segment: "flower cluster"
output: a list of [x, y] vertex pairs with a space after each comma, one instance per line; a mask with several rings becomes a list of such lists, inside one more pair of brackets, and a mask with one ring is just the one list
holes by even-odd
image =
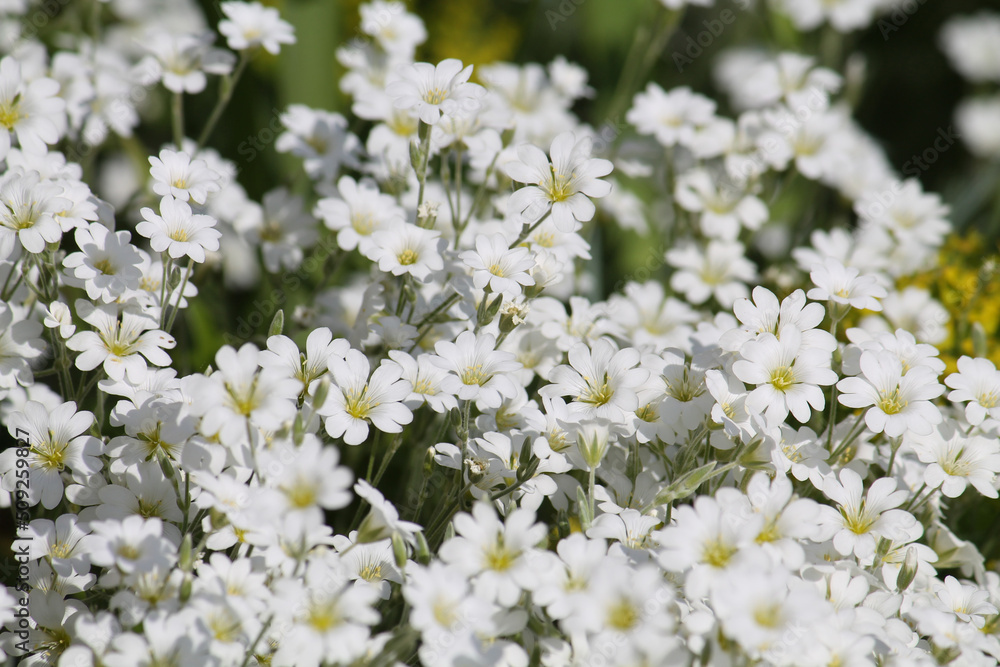
[[[909, 278], [932, 267], [951, 227], [942, 198], [894, 172], [878, 144], [852, 117], [841, 73], [802, 53], [731, 50], [718, 60], [717, 79], [737, 117], [692, 89], [640, 82], [623, 97], [629, 130], [612, 144], [574, 113], [575, 102], [592, 94], [585, 70], [559, 57], [548, 64], [414, 62], [428, 31], [399, 1], [374, 0], [361, 6], [360, 36], [337, 51], [353, 118], [297, 104], [284, 111], [275, 148], [301, 162], [301, 177], [253, 199], [236, 179], [237, 165], [208, 144], [250, 59], [296, 42], [293, 27], [261, 3], [223, 2], [217, 38], [190, 3], [158, 3], [159, 14], [125, 3], [95, 3], [93, 34], [44, 42], [25, 34], [0, 65], [0, 416], [17, 446], [0, 452], [0, 500], [23, 524], [13, 545], [27, 575], [0, 590], [0, 650], [27, 665], [299, 665], [622, 665], [988, 665], [1000, 660], [1000, 579], [973, 544], [955, 534], [952, 509], [1000, 488], [1000, 372], [985, 353], [961, 357], [949, 374], [939, 350], [946, 309]], [[267, 334], [220, 347], [208, 368], [184, 369], [180, 331], [207, 281], [226, 287], [271, 280], [308, 288], [305, 300], [273, 314]], [[663, 281], [638, 270], [602, 299], [593, 241], [598, 229], [646, 234]], [[878, 0], [781, 0], [771, 4], [799, 29], [856, 30], [895, 4]], [[965, 76], [1000, 80], [994, 25], [984, 21], [945, 28], [945, 46]], [[173, 141], [137, 161], [111, 151], [152, 114], [129, 91], [148, 88], [172, 121]], [[218, 103], [197, 139], [185, 135], [184, 96], [205, 90], [209, 77], [222, 77]], [[664, 0], [658, 8], [668, 29], [691, 1]], [[68, 156], [82, 145], [109, 155], [82, 165]], [[834, 216], [813, 205], [821, 193], [841, 208]], [[793, 177], [809, 196], [785, 198]]]

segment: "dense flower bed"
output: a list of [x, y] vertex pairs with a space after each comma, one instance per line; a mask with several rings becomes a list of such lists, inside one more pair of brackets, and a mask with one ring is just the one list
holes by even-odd
[[[953, 315], [928, 287], [950, 230], [948, 206], [910, 173], [899, 174], [852, 116], [844, 74], [798, 53], [733, 50], [719, 58], [715, 74], [737, 117], [693, 89], [649, 84], [640, 41], [619, 103], [628, 128], [582, 124], [573, 108], [593, 94], [586, 71], [559, 56], [547, 64], [414, 62], [425, 24], [398, 2], [362, 4], [359, 36], [338, 50], [352, 117], [293, 104], [281, 113], [276, 148], [300, 161], [302, 174], [253, 201], [236, 179], [238, 165], [212, 148], [212, 136], [250, 59], [295, 43], [294, 29], [275, 10], [256, 3], [222, 2], [219, 47], [199, 11], [187, 2], [115, 2], [80, 11], [81, 28], [45, 42], [35, 38], [43, 8], [7, 1], [0, 66], [0, 411], [14, 444], [0, 452], [1, 500], [18, 522], [10, 578], [0, 590], [0, 647], [23, 665], [97, 666], [394, 665], [996, 665], [1000, 577], [949, 521], [949, 509], [971, 497], [998, 498], [1000, 378], [981, 326], [952, 327]], [[265, 275], [281, 294], [306, 288], [311, 299], [288, 312], [254, 311], [204, 372], [178, 372], [175, 331], [213, 273], [244, 287]], [[894, 0], [779, 0], [770, 9], [797, 29], [849, 32], [906, 9]], [[1000, 81], [1000, 19], [984, 15], [947, 24], [941, 43], [958, 71], [975, 83]], [[603, 300], [595, 232], [650, 234], [645, 259]], [[983, 158], [1000, 154], [996, 99], [977, 96], [956, 111], [961, 139]], [[218, 103], [193, 138], [185, 133], [184, 96], [202, 92], [221, 80]], [[135, 135], [160, 101], [174, 138], [148, 157]], [[664, 0], [644, 49], [660, 48], [692, 0]], [[143, 161], [97, 154], [118, 140]]]

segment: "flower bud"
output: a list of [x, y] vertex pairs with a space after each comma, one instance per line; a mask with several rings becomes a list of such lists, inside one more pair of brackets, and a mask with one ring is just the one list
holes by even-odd
[[911, 546], [907, 548], [903, 564], [897, 576], [896, 590], [901, 593], [907, 589], [914, 579], [918, 568], [917, 552], [915, 547]]

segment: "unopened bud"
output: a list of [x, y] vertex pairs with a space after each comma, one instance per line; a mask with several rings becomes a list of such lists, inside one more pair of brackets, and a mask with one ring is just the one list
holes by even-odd
[[917, 572], [918, 566], [917, 551], [915, 547], [911, 546], [907, 548], [903, 564], [897, 576], [896, 590], [901, 593], [906, 590], [913, 581]]
[[283, 309], [279, 309], [275, 314], [269, 327], [268, 333], [268, 337], [281, 335], [283, 331], [284, 321], [284, 316]]
[[404, 569], [408, 560], [407, 547], [399, 533], [394, 533], [392, 536], [391, 541], [395, 562], [398, 568]]

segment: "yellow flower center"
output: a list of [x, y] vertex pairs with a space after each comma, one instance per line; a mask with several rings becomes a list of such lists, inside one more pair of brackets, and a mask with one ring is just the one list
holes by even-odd
[[417, 253], [413, 250], [408, 248], [398, 254], [397, 259], [400, 265], [405, 266], [409, 266], [414, 264], [418, 261], [419, 257]]
[[367, 383], [361, 390], [350, 390], [345, 393], [345, 410], [352, 418], [366, 420], [372, 408], [376, 407], [378, 403], [373, 404], [371, 400], [367, 395]]
[[639, 408], [636, 412], [636, 416], [643, 421], [648, 423], [652, 423], [658, 421], [658, 412], [654, 404], [651, 403]]
[[108, 258], [105, 258], [94, 262], [94, 268], [101, 273], [105, 275], [114, 275], [116, 271], [114, 266]]
[[20, 95], [16, 95], [13, 101], [0, 104], [0, 124], [8, 130], [12, 130], [21, 117], [19, 109], [19, 102]]
[[897, 387], [886, 394], [880, 393], [876, 406], [886, 414], [891, 415], [900, 413], [907, 407], [908, 402], [902, 399], [898, 385]]
[[788, 390], [796, 381], [793, 369], [789, 366], [783, 366], [773, 370], [771, 374], [770, 383], [777, 391], [784, 392]]
[[469, 366], [463, 369], [460, 375], [461, 382], [466, 385], [474, 385], [483, 386], [491, 379], [492, 375], [485, 372], [483, 365]]
[[67, 558], [72, 554], [73, 550], [71, 546], [64, 542], [56, 542], [51, 547], [49, 551], [51, 558]]
[[423, 98], [426, 103], [433, 105], [439, 105], [447, 98], [449, 91], [447, 88], [435, 88], [428, 90], [424, 93]]
[[995, 408], [1000, 401], [1000, 397], [995, 390], [982, 394], [978, 398], [978, 402], [983, 408], [990, 409]]
[[571, 197], [575, 192], [573, 185], [575, 174], [573, 173], [566, 175], [555, 172], [554, 167], [550, 166], [551, 174], [551, 180], [544, 188], [549, 199], [555, 203], [564, 201]]
[[32, 447], [31, 450], [37, 457], [37, 466], [44, 469], [61, 471], [65, 469], [66, 455], [66, 450], [68, 443], [45, 441]]
[[726, 566], [731, 558], [737, 551], [735, 547], [725, 543], [720, 539], [716, 539], [705, 544], [702, 555], [704, 562], [716, 568], [722, 568]]
[[282, 487], [282, 491], [285, 495], [290, 505], [297, 509], [304, 509], [314, 505], [316, 497], [316, 489], [312, 485], [299, 478], [293, 485]]
[[487, 568], [494, 571], [501, 572], [508, 570], [520, 554], [518, 552], [510, 550], [504, 545], [502, 536], [498, 536], [495, 542], [484, 549], [484, 559]]
[[767, 628], [774, 628], [779, 627], [782, 623], [781, 607], [777, 603], [755, 608], [753, 616], [758, 625]]
[[622, 598], [608, 609], [607, 618], [607, 625], [611, 628], [620, 632], [624, 632], [630, 630], [635, 627], [639, 620], [640, 616], [639, 610], [628, 600]]
[[341, 624], [343, 619], [334, 605], [320, 605], [314, 603], [308, 608], [306, 622], [321, 633], [323, 633]]
[[605, 405], [614, 397], [614, 389], [609, 386], [607, 374], [605, 374], [602, 383], [598, 386], [591, 378], [585, 377], [583, 378], [587, 385], [587, 388], [584, 393], [578, 396], [576, 400], [597, 407]]
[[359, 235], [366, 236], [371, 234], [374, 228], [374, 220], [372, 214], [358, 212], [351, 215], [351, 226]]
[[434, 618], [440, 625], [446, 628], [450, 628], [454, 624], [457, 619], [457, 615], [453, 604], [439, 596], [432, 606]]
[[382, 563], [377, 561], [373, 561], [363, 565], [359, 571], [359, 576], [366, 581], [374, 583], [382, 580], [383, 578], [382, 572], [383, 568]]
[[119, 546], [116, 551], [117, 555], [127, 560], [137, 560], [141, 554], [138, 549], [132, 544], [124, 544]]

